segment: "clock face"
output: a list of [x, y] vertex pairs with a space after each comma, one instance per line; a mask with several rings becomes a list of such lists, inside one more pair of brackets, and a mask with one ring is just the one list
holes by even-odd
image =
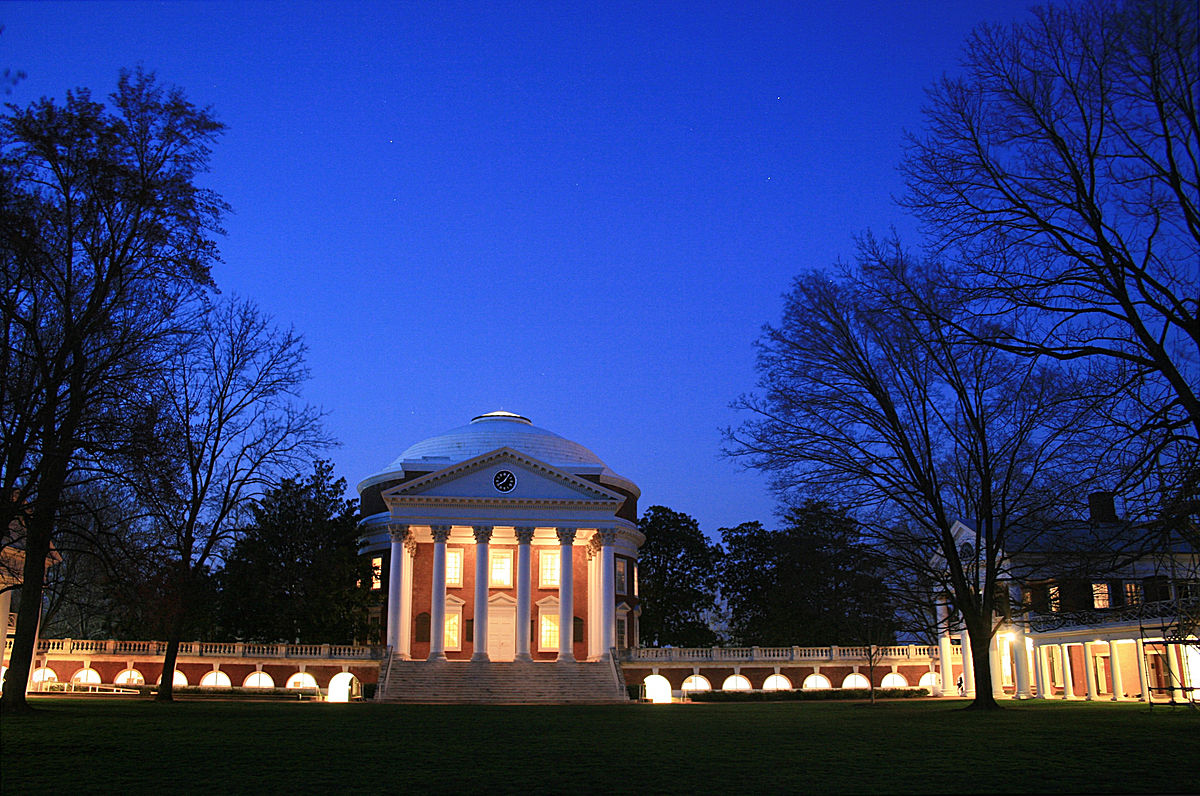
[[506, 493], [512, 491], [516, 484], [515, 474], [508, 470], [500, 470], [495, 475], [493, 481], [494, 486], [498, 491]]

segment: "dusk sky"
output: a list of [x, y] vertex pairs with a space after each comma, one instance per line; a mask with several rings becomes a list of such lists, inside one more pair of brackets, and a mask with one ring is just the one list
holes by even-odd
[[6, 99], [19, 105], [85, 85], [101, 98], [114, 89], [119, 69], [142, 64], [228, 125], [203, 180], [233, 206], [215, 277], [221, 292], [252, 298], [280, 324], [294, 326], [307, 340], [312, 378], [304, 397], [328, 411], [328, 429], [342, 444], [327, 454], [350, 486], [381, 469], [412, 443], [501, 408], [584, 445], [642, 489], [641, 509], [658, 503], [695, 516], [707, 533], [751, 519], [771, 524], [775, 503], [762, 477], [721, 456], [722, 429], [744, 420], [728, 404], [756, 386], [754, 342], [763, 324], [776, 321], [793, 275], [852, 256], [855, 234], [894, 227], [916, 246], [915, 225], [895, 205], [904, 132], [919, 130], [924, 88], [957, 68], [963, 40], [977, 23], [1025, 20], [1029, 3], [997, 1], [918, 0], [911, 2], [569, 3], [9, 2], [0, 5], [0, 66], [28, 74]]

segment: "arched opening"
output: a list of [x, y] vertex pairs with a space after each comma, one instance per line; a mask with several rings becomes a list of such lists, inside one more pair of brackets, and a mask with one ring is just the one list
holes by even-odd
[[334, 675], [329, 684], [327, 698], [327, 702], [348, 702], [352, 699], [358, 698], [361, 694], [361, 683], [354, 675], [348, 672], [342, 672]]
[[256, 671], [249, 674], [245, 679], [243, 683], [243, 687], [250, 688], [274, 688], [275, 685], [273, 679], [268, 673], [260, 671]]
[[215, 687], [226, 688], [231, 687], [231, 681], [227, 673], [219, 671], [211, 671], [204, 674], [200, 682], [200, 686], [205, 687]]
[[34, 671], [31, 679], [34, 690], [43, 690], [47, 684], [54, 683], [58, 681], [57, 675], [54, 670], [47, 667], [40, 667]]
[[145, 684], [145, 679], [141, 672], [136, 669], [130, 668], [120, 671], [114, 680], [115, 685], [121, 685], [136, 686]]
[[72, 676], [70, 682], [74, 685], [99, 685], [101, 682], [100, 674], [92, 668], [88, 667], [76, 671]]
[[306, 672], [296, 672], [286, 682], [285, 688], [290, 689], [315, 689], [318, 687], [314, 677], [310, 674]]
[[644, 679], [644, 683], [646, 698], [651, 702], [655, 704], [669, 704], [672, 700], [671, 686], [669, 682], [665, 677], [655, 674], [651, 674]]
[[923, 674], [920, 679], [918, 685], [922, 687], [930, 689], [931, 691], [939, 687], [940, 683], [939, 675], [935, 672], [930, 671]]
[[702, 675], [694, 674], [687, 677], [682, 684], [682, 691], [685, 695], [689, 692], [704, 692], [712, 690], [710, 681]]
[[828, 689], [832, 687], [829, 679], [824, 675], [818, 673], [814, 673], [807, 676], [802, 684], [802, 690], [813, 690]]
[[789, 679], [785, 676], [781, 674], [773, 674], [766, 678], [762, 690], [766, 691], [787, 690], [792, 690], [793, 686]]
[[722, 691], [732, 691], [753, 690], [750, 681], [745, 676], [738, 674], [732, 674], [725, 679], [721, 688]]
[[870, 683], [864, 675], [857, 673], [850, 673], [842, 682], [841, 688], [846, 689], [870, 689]]
[[881, 682], [881, 688], [905, 688], [909, 685], [905, 677], [898, 673], [892, 672], [885, 675]]

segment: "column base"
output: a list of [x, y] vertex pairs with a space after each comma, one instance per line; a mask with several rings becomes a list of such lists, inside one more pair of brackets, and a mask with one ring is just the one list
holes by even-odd
[[518, 654], [514, 656], [514, 662], [526, 663], [530, 663], [534, 662], [530, 654], [527, 653], [523, 654]]
[[566, 654], [560, 653], [555, 662], [572, 663], [577, 662], [573, 654]]
[[429, 662], [438, 662], [447, 661], [448, 659], [444, 653], [430, 653], [426, 660]]
[[470, 662], [474, 663], [481, 662], [490, 662], [490, 658], [486, 652], [476, 652], [471, 655]]

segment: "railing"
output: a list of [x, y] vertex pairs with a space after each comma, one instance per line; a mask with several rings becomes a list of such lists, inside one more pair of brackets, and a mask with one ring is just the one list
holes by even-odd
[[1089, 627], [1150, 621], [1157, 624], [1170, 624], [1188, 616], [1195, 616], [1200, 610], [1200, 596], [1175, 600], [1149, 602], [1116, 608], [1030, 614], [1029, 623], [1033, 631], [1042, 632], [1071, 627]]
[[[385, 647], [375, 646], [313, 644], [267, 644], [236, 642], [208, 642], [187, 641], [180, 642], [178, 654], [182, 657], [277, 658], [297, 658], [367, 660], [376, 660], [385, 657]], [[36, 654], [43, 655], [84, 654], [89, 655], [142, 655], [159, 656], [165, 654], [168, 643], [160, 641], [137, 641], [74, 639], [39, 639]], [[13, 639], [8, 638], [5, 645], [5, 650], [11, 650]]]
[[[632, 662], [757, 662], [771, 663], [808, 661], [867, 660], [869, 648], [865, 646], [842, 647], [830, 646], [826, 647], [724, 647], [702, 648], [636, 648], [623, 651], [622, 660]], [[920, 645], [876, 647], [876, 653], [884, 660], [903, 659], [907, 660], [937, 658], [939, 647]]]

